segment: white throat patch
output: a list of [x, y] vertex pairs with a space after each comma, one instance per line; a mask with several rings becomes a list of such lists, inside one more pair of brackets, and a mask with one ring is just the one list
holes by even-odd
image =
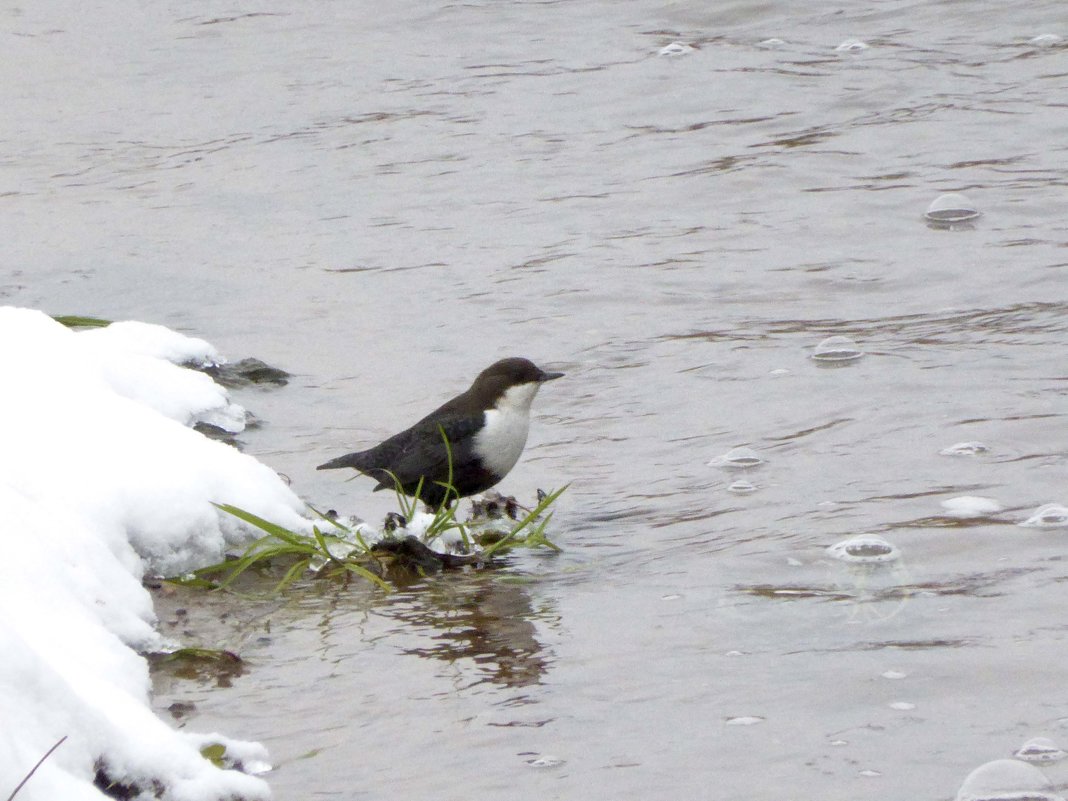
[[521, 455], [526, 443], [529, 427], [529, 409], [540, 387], [540, 382], [531, 382], [510, 387], [499, 400], [495, 408], [486, 411], [484, 426], [475, 437], [475, 450], [487, 468], [502, 477], [512, 469]]

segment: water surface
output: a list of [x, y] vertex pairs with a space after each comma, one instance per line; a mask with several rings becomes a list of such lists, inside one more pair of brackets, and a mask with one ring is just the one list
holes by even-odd
[[[1065, 441], [1067, 49], [1032, 37], [1068, 34], [1058, 2], [853, 3], [809, 10], [790, 3], [611, 2], [323, 3], [289, 8], [199, 4], [55, 3], [4, 10], [1, 301], [65, 313], [156, 321], [208, 339], [233, 358], [256, 356], [296, 374], [286, 389], [238, 393], [264, 426], [243, 436], [247, 450], [291, 478], [295, 489], [317, 505], [379, 518], [393, 500], [313, 465], [398, 430], [462, 388], [493, 359], [520, 354], [569, 374], [538, 396], [528, 452], [501, 488], [522, 497], [571, 481], [552, 526], [563, 555], [519, 554], [501, 571], [436, 577], [388, 596], [326, 587], [273, 606], [228, 610], [237, 625], [189, 628], [243, 653], [250, 667], [228, 687], [160, 686], [160, 709], [177, 699], [197, 704], [181, 724], [267, 742], [278, 767], [271, 781], [278, 798], [645, 798], [949, 798], [974, 766], [1010, 754], [1035, 735], [1065, 742], [1063, 530], [1016, 527], [1044, 502], [1066, 503]], [[834, 559], [825, 548], [856, 534], [878, 534], [902, 553], [894, 562], [858, 565]], [[962, 192], [982, 216], [949, 229], [924, 222], [932, 200]], [[948, 516], [940, 502], [963, 495], [995, 498], [1005, 511], [973, 519]], [[835, 368], [810, 358], [830, 336], [848, 336], [865, 355]], [[707, 463], [744, 444], [765, 460], [747, 469]], [[989, 450], [957, 457], [938, 451], [971, 440]], [[740, 478], [756, 492], [727, 491]]]

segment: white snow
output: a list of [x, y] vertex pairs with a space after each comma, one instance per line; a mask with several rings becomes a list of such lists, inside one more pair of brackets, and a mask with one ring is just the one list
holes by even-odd
[[0, 404], [0, 655], [0, 797], [7, 796], [54, 743], [68, 737], [19, 792], [17, 801], [74, 801], [105, 798], [92, 784], [98, 766], [105, 765], [111, 778], [151, 789], [153, 780], [161, 783], [166, 801], [203, 801], [216, 798], [263, 799], [271, 795], [263, 779], [216, 767], [198, 753], [205, 743], [221, 742], [249, 763], [266, 764], [266, 751], [256, 744], [175, 731], [151, 712], [148, 667], [140, 652], [161, 648], [150, 596], [140, 581], [146, 573], [174, 574], [220, 560], [228, 547], [248, 541], [255, 534], [210, 504], [229, 503], [290, 528], [308, 530], [302, 503], [272, 470], [227, 445], [207, 439], [188, 426], [201, 419], [235, 432], [243, 427], [244, 413], [210, 377], [175, 363], [217, 363], [220, 357], [208, 343], [140, 322], [119, 323], [103, 329], [73, 332], [39, 311], [3, 307], [0, 312], [3, 383]]

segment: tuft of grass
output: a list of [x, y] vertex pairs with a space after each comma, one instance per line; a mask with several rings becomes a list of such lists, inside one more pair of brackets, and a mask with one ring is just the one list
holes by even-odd
[[[561, 552], [560, 548], [550, 541], [544, 534], [545, 529], [552, 517], [552, 511], [546, 512], [563, 492], [568, 488], [569, 484], [542, 495], [538, 504], [524, 516], [512, 530], [482, 551], [483, 557], [488, 559], [498, 550], [520, 544], [526, 547], [547, 547], [556, 552]], [[520, 537], [524, 531], [528, 532]]]
[[[416, 539], [403, 528], [370, 545], [357, 527], [350, 528], [311, 509], [333, 528], [326, 531], [315, 525], [310, 535], [292, 531], [233, 505], [216, 504], [217, 508], [244, 521], [263, 533], [239, 557], [200, 569], [190, 575], [168, 579], [173, 583], [210, 589], [233, 589], [238, 578], [251, 571], [279, 576], [271, 592], [279, 593], [310, 572], [317, 578], [349, 579], [356, 576], [388, 592], [393, 588], [386, 578], [397, 564], [417, 574], [424, 571], [426, 563], [403, 558], [411, 549], [394, 547], [406, 540]], [[553, 515], [549, 510], [567, 486], [540, 496], [539, 503], [519, 520], [508, 520], [504, 528], [460, 522], [456, 517], [456, 504], [438, 509], [418, 542], [421, 553], [436, 560], [438, 569], [469, 564], [484, 564], [500, 553], [518, 547], [560, 549], [546, 537], [545, 530]], [[425, 545], [457, 528], [468, 555], [436, 555]], [[409, 524], [418, 513], [418, 502], [398, 494], [401, 513]]]
[[[288, 567], [273, 589], [275, 593], [280, 592], [310, 570], [314, 569], [318, 577], [332, 577], [357, 575], [388, 591], [390, 587], [367, 563], [372, 551], [357, 530], [349, 529], [322, 515], [323, 519], [333, 524], [349, 536], [343, 536], [322, 532], [318, 526], [313, 526], [311, 535], [295, 532], [235, 506], [224, 504], [213, 504], [219, 509], [240, 519], [263, 532], [263, 536], [252, 542], [238, 559], [201, 568], [188, 577], [175, 578], [171, 581], [191, 586], [207, 586], [213, 589], [229, 589], [241, 575], [253, 568], [264, 568], [275, 562], [287, 563]], [[222, 580], [213, 580], [218, 575], [223, 575]]]
[[61, 324], [70, 328], [95, 328], [106, 327], [110, 325], [111, 321], [93, 317], [73, 315], [54, 315], [53, 319]]
[[[239, 578], [251, 570], [262, 572], [284, 570], [273, 589], [274, 594], [280, 592], [310, 571], [317, 578], [361, 578], [388, 592], [393, 587], [384, 579], [398, 562], [411, 572], [420, 573], [432, 565], [438, 569], [470, 564], [485, 564], [497, 553], [516, 547], [544, 547], [557, 551], [561, 550], [545, 536], [545, 529], [552, 517], [550, 508], [568, 486], [546, 494], [539, 492], [539, 503], [506, 529], [470, 521], [461, 523], [456, 516], [461, 496], [453, 484], [452, 450], [445, 432], [439, 426], [446, 449], [448, 469], [444, 501], [434, 512], [420, 540], [406, 530], [419, 516], [419, 496], [423, 486], [422, 478], [411, 498], [405, 494], [397, 477], [393, 475], [400, 514], [391, 513], [387, 520], [399, 521], [401, 528], [394, 533], [389, 531], [381, 541], [369, 545], [358, 527], [348, 527], [312, 508], [313, 512], [333, 528], [325, 530], [313, 525], [311, 535], [295, 532], [233, 505], [213, 504], [219, 509], [263, 532], [238, 558], [199, 569], [190, 575], [168, 579], [173, 583], [212, 589], [231, 589]], [[454, 530], [459, 536], [465, 554], [441, 555], [426, 546]], [[521, 508], [512, 499], [509, 510]]]

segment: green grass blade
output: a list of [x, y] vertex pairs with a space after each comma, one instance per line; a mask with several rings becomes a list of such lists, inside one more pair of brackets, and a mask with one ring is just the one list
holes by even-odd
[[330, 561], [336, 564], [340, 564], [343, 562], [332, 553], [324, 536], [317, 527], [313, 527], [313, 534], [316, 542], [323, 555]]
[[[536, 519], [566, 490], [569, 485], [565, 486], [546, 495], [538, 505], [526, 515], [510, 533], [497, 542], [487, 547], [483, 552], [483, 556], [488, 558], [494, 553], [517, 539], [521, 531], [528, 526]], [[536, 530], [536, 534], [540, 532], [551, 517], [551, 512], [541, 523], [540, 527]]]
[[90, 327], [95, 328], [106, 327], [110, 325], [112, 321], [85, 316], [71, 315], [57, 315], [52, 318], [63, 325], [70, 328], [86, 328]]
[[311, 562], [311, 556], [300, 560], [290, 567], [279, 582], [277, 583], [272, 592], [276, 594], [280, 592], [294, 582], [301, 574], [307, 570]]
[[360, 576], [365, 579], [375, 584], [386, 592], [393, 592], [393, 587], [381, 578], [366, 568], [354, 562], [346, 560], [342, 564], [345, 569]]
[[293, 545], [299, 546], [303, 545], [299, 535], [277, 524], [272, 523], [240, 508], [227, 504], [212, 503], [215, 507], [232, 515], [267, 533]]

